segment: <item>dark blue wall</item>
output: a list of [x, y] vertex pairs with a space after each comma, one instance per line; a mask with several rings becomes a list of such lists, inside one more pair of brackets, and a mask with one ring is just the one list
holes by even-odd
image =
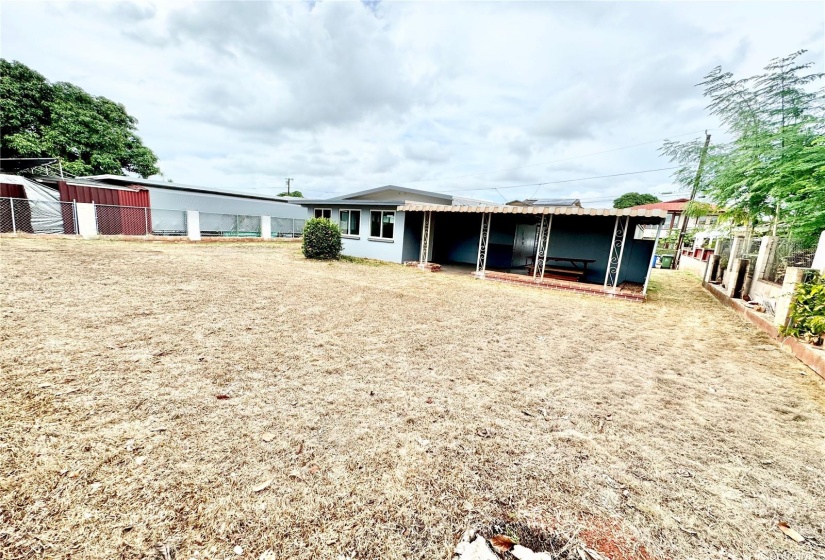
[[[592, 259], [597, 262], [589, 264], [587, 274], [582, 280], [591, 283], [603, 284], [605, 276], [616, 218], [612, 216], [577, 216], [555, 215], [552, 222], [548, 256]], [[476, 264], [481, 220], [481, 215], [473, 213], [437, 213], [433, 214], [433, 246], [432, 261], [438, 263]], [[490, 243], [487, 264], [488, 268], [509, 268], [511, 260], [516, 227], [517, 223], [538, 223], [537, 216], [518, 214], [493, 214], [491, 220]], [[619, 281], [644, 283], [653, 247], [653, 240], [633, 240], [635, 228], [641, 219], [630, 219], [620, 273]], [[557, 263], [561, 268], [570, 264]], [[414, 239], [420, 239], [420, 230]], [[417, 228], [421, 228], [421, 222], [417, 221]]]

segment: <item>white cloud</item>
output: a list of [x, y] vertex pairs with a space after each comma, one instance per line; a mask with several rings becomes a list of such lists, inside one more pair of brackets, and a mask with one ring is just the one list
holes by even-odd
[[[507, 199], [533, 195], [582, 197], [603, 205], [623, 191], [662, 192], [672, 190], [667, 172], [509, 190], [504, 187], [668, 166], [657, 154], [658, 142], [587, 157], [578, 156], [719, 126], [705, 111], [700, 89], [692, 87], [717, 64], [745, 76], [758, 71], [769, 59], [806, 47], [822, 71], [825, 20], [819, 4], [802, 2], [726, 3], [375, 3], [335, 2], [301, 3], [231, 2], [47, 3], [6, 1], [2, 6], [2, 57], [23, 61], [52, 80], [65, 80], [124, 104], [139, 120], [142, 138], [158, 153], [164, 173], [178, 182], [271, 193], [282, 191], [284, 177], [295, 177], [294, 187], [314, 197], [394, 183], [439, 190], [499, 187]], [[463, 194], [500, 200], [495, 190], [480, 190]]]

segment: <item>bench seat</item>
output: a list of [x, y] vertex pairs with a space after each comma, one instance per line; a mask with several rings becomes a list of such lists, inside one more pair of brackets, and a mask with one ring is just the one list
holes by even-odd
[[[584, 274], [584, 270], [568, 268], [546, 266], [544, 272], [544, 277], [578, 282]], [[533, 275], [534, 269], [532, 265], [527, 266], [528, 275]]]

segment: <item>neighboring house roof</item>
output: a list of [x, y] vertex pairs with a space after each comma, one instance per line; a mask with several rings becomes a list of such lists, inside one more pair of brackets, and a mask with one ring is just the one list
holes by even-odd
[[572, 206], [581, 207], [581, 203], [579, 199], [526, 199], [524, 200], [516, 200], [506, 203], [507, 205], [518, 206]]
[[292, 203], [309, 206], [320, 206], [324, 205], [337, 206], [349, 204], [359, 204], [375, 206], [398, 206], [408, 202], [435, 203], [449, 205], [489, 205], [494, 203], [482, 200], [461, 197], [440, 193], [390, 185], [347, 194], [325, 199], [299, 199], [291, 200]]
[[665, 210], [669, 212], [683, 212], [689, 202], [688, 198], [673, 199], [675, 200], [640, 205], [629, 207], [633, 209], [644, 210], [648, 209], [653, 210], [655, 209], [660, 210]]
[[83, 179], [88, 179], [111, 184], [112, 183], [123, 185], [134, 185], [179, 191], [235, 197], [278, 202], [292, 202], [293, 197], [283, 197], [259, 195], [242, 192], [213, 189], [214, 188], [178, 184], [171, 182], [151, 180], [126, 176], [112, 175], [98, 175], [80, 178]]

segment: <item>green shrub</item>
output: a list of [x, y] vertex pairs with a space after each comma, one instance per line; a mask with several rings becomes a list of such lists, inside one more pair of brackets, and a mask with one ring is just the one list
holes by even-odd
[[791, 305], [788, 326], [781, 329], [783, 334], [793, 336], [816, 345], [822, 344], [825, 337], [825, 277], [817, 273], [813, 273], [811, 279], [798, 284]]
[[339, 226], [324, 218], [315, 218], [307, 221], [304, 228], [303, 233], [302, 251], [306, 258], [315, 259], [338, 259], [342, 249], [341, 232]]

